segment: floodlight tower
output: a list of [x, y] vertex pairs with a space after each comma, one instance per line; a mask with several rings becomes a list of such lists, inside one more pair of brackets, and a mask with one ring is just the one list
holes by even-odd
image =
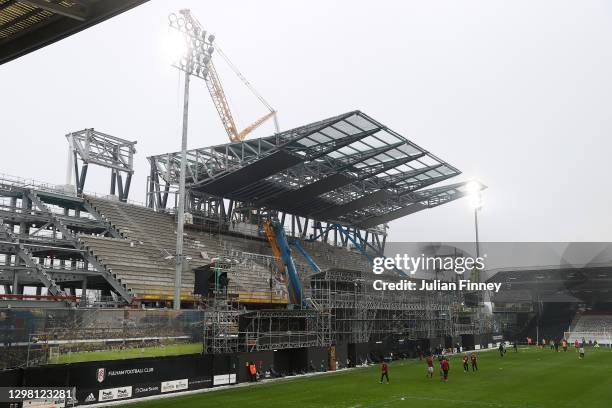
[[476, 181], [471, 181], [466, 185], [470, 199], [470, 202], [474, 211], [474, 229], [476, 233], [476, 257], [480, 257], [480, 243], [478, 239], [478, 212], [482, 207], [482, 195], [481, 197], [482, 184]]
[[[478, 220], [478, 213], [482, 207], [482, 198], [481, 193], [483, 185], [477, 181], [469, 181], [466, 186], [470, 200], [471, 205], [474, 211], [475, 240], [476, 254], [476, 258], [480, 257], [479, 227]], [[478, 273], [477, 279], [474, 280], [479, 281], [480, 277]]]
[[181, 296], [182, 274], [184, 261], [183, 248], [184, 217], [185, 203], [185, 180], [188, 121], [189, 87], [191, 74], [206, 81], [209, 71], [209, 65], [214, 49], [213, 45], [214, 35], [209, 35], [196, 24], [194, 24], [189, 9], [183, 9], [177, 14], [173, 13], [169, 15], [169, 25], [179, 36], [179, 43], [173, 44], [177, 47], [182, 49], [182, 53], [172, 65], [184, 73], [185, 77], [184, 84], [184, 97], [182, 127], [181, 159], [180, 168], [179, 193], [177, 216], [176, 267], [175, 280], [174, 309], [178, 310], [181, 306]]

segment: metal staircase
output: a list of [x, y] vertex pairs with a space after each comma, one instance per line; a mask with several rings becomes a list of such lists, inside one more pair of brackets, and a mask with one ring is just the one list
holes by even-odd
[[35, 191], [28, 190], [27, 195], [31, 202], [49, 217], [49, 220], [62, 235], [65, 238], [69, 240], [74, 247], [82, 252], [83, 258], [99, 272], [111, 286], [127, 303], [131, 303], [134, 297], [131, 292], [111, 270], [107, 269], [89, 249], [85, 245], [78, 235], [68, 228], [64, 223], [40, 198]]
[[92, 205], [92, 203], [85, 197], [83, 197], [83, 206], [87, 212], [93, 216], [97, 221], [103, 224], [106, 228], [106, 230], [113, 238], [124, 239], [126, 238], [118, 229], [114, 227], [110, 221]]
[[66, 293], [58, 286], [50, 274], [46, 271], [44, 267], [34, 260], [30, 251], [21, 243], [19, 239], [1, 219], [0, 222], [0, 232], [17, 247], [17, 254], [27, 267], [35, 271], [39, 280], [45, 285], [50, 295], [60, 297], [67, 297]]

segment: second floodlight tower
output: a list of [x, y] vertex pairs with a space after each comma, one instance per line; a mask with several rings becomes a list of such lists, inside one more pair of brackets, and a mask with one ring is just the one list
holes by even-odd
[[181, 309], [181, 296], [182, 274], [184, 261], [183, 246], [185, 191], [186, 156], [187, 144], [188, 120], [189, 91], [190, 75], [206, 80], [209, 70], [209, 65], [214, 48], [213, 47], [214, 35], [207, 35], [206, 31], [201, 29], [200, 25], [187, 8], [176, 13], [169, 14], [169, 26], [180, 37], [178, 46], [183, 50], [172, 65], [184, 73], [184, 97], [182, 127], [181, 159], [180, 166], [179, 195], [177, 213], [176, 270], [175, 277], [174, 309]]

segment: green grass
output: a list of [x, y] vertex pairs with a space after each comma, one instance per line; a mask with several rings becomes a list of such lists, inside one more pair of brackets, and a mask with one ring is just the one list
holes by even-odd
[[153, 357], [177, 355], [202, 353], [202, 343], [190, 343], [188, 344], [178, 344], [163, 346], [139, 348], [134, 348], [121, 350], [105, 351], [80, 352], [63, 354], [55, 358], [50, 359], [50, 364], [60, 364], [81, 362], [90, 361], [115, 360], [136, 358]]
[[306, 408], [324, 407], [367, 408], [389, 407], [458, 408], [466, 407], [522, 408], [609, 408], [612, 403], [612, 351], [587, 349], [586, 359], [579, 360], [575, 351], [556, 353], [550, 350], [520, 349], [518, 353], [509, 350], [503, 359], [496, 351], [479, 353], [479, 372], [464, 374], [459, 357], [452, 357], [448, 383], [441, 382], [436, 368], [433, 380], [425, 377], [425, 361], [400, 361], [390, 364], [390, 384], [379, 384], [379, 367], [372, 367], [314, 377], [264, 383], [246, 387], [234, 388], [180, 397], [129, 404], [129, 408], [177, 407], [181, 408], [221, 406], [225, 407]]

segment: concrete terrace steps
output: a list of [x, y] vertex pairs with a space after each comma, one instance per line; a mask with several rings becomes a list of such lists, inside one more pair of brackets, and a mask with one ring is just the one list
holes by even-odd
[[[116, 229], [127, 239], [121, 239], [86, 236], [82, 237], [90, 251], [140, 297], [153, 297], [158, 296], [170, 298], [174, 295], [174, 260], [164, 260], [164, 257], [173, 256], [175, 251], [176, 235], [175, 221], [172, 215], [133, 205], [91, 197], [86, 197], [92, 206]], [[182, 297], [193, 297], [194, 277], [192, 268], [210, 263], [213, 258], [225, 256], [228, 251], [266, 253], [271, 251], [260, 242], [250, 242], [238, 238], [214, 235], [193, 231], [186, 231], [184, 238], [184, 255], [189, 258], [182, 278]], [[228, 271], [234, 298], [238, 297], [239, 301], [260, 303], [269, 302], [271, 297], [268, 280], [269, 272], [255, 270]], [[272, 291], [272, 301], [276, 303], [286, 303], [286, 291], [275, 287]], [[208, 255], [203, 258], [202, 253]]]

